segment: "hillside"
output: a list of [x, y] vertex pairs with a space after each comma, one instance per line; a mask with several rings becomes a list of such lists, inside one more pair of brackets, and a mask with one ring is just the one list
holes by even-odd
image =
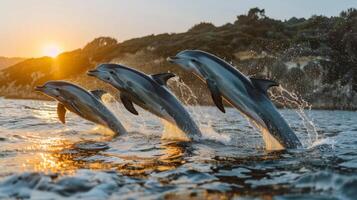
[[11, 66], [24, 60], [25, 60], [25, 58], [13, 57], [4, 57], [0, 56], [0, 70], [7, 67]]
[[[351, 9], [341, 12], [340, 16], [333, 17], [313, 16], [308, 19], [300, 18], [294, 18], [284, 21], [273, 19], [266, 16], [264, 10], [253, 8], [245, 15], [238, 16], [236, 21], [217, 27], [210, 23], [201, 23], [194, 26], [186, 32], [182, 33], [151, 35], [145, 37], [132, 39], [119, 43], [114, 39], [109, 37], [100, 37], [89, 43], [83, 48], [61, 54], [55, 59], [47, 57], [31, 59], [21, 62], [0, 71], [0, 96], [22, 98], [44, 98], [31, 90], [35, 85], [42, 84], [49, 80], [65, 79], [74, 81], [89, 88], [102, 87], [100, 82], [85, 76], [85, 72], [99, 63], [110, 62], [127, 64], [148, 73], [171, 71], [182, 77], [183, 81], [193, 89], [195, 94], [204, 97], [209, 96], [203, 84], [192, 76], [188, 76], [177, 67], [166, 62], [166, 57], [185, 49], [201, 49], [218, 55], [234, 64], [239, 70], [248, 75], [273, 79], [281, 83], [283, 87], [298, 94], [311, 103], [314, 108], [343, 109], [357, 109], [357, 9]], [[211, 103], [209, 98], [199, 98], [201, 103]]]

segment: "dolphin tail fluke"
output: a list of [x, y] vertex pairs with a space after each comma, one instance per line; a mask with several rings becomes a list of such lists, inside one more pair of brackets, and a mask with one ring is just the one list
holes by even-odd
[[120, 96], [120, 98], [125, 108], [130, 112], [135, 115], [138, 115], [138, 113], [133, 104], [133, 103], [125, 94], [121, 93]]
[[59, 120], [64, 124], [65, 124], [65, 118], [66, 110], [65, 106], [61, 103], [58, 103], [57, 108], [57, 112]]
[[206, 80], [207, 84], [207, 85], [211, 93], [212, 98], [215, 104], [219, 109], [220, 110], [224, 113], [225, 113], [225, 109], [223, 103], [221, 94], [214, 81], [208, 79]]
[[280, 85], [276, 82], [271, 80], [263, 79], [250, 78], [250, 79], [255, 87], [259, 89], [266, 94], [268, 89], [271, 87], [275, 86], [279, 86]]
[[150, 76], [155, 80], [155, 81], [161, 85], [165, 85], [166, 87], [167, 82], [170, 78], [175, 77], [175, 74], [171, 73], [161, 73], [159, 74], [155, 74]]

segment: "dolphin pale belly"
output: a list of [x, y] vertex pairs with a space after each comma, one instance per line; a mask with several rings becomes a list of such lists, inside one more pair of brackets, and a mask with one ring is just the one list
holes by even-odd
[[88, 71], [88, 75], [96, 77], [110, 84], [120, 91], [120, 99], [126, 109], [133, 114], [138, 115], [138, 113], [133, 104], [134, 103], [139, 106], [176, 126], [185, 133], [189, 140], [196, 139], [202, 136], [199, 128], [193, 120], [188, 112], [175, 96], [169, 91], [166, 85], [167, 80], [174, 76], [172, 73], [166, 73], [158, 74], [149, 76], [141, 72], [122, 65], [112, 64], [101, 64], [94, 70]]
[[[275, 150], [286, 148], [297, 148], [302, 146], [298, 138], [278, 111], [267, 95], [267, 91], [270, 87], [279, 85], [276, 82], [263, 79], [256, 79], [247, 77], [231, 65], [219, 58], [206, 52], [198, 50], [185, 50], [173, 57], [169, 57], [168, 61], [179, 65], [185, 70], [193, 73], [201, 79], [205, 81], [211, 93], [214, 102], [221, 111], [225, 112], [222, 100], [223, 98], [240, 111], [244, 115], [250, 119], [261, 131], [266, 144], [266, 149]], [[267, 142], [269, 140], [272, 142]]]
[[61, 81], [49, 81], [45, 85], [36, 87], [35, 90], [43, 93], [57, 100], [58, 102], [57, 111], [59, 119], [62, 123], [65, 123], [65, 115], [67, 110], [70, 111], [87, 120], [106, 127], [112, 130], [117, 134], [127, 134], [127, 132], [120, 122], [114, 115], [101, 101], [101, 97], [105, 92], [101, 90], [97, 90], [89, 92], [82, 88], [76, 85], [67, 82]]

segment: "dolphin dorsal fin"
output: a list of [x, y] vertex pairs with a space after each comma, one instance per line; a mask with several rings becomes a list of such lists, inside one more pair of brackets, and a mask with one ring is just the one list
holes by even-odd
[[171, 73], [161, 73], [152, 75], [151, 76], [155, 81], [161, 85], [162, 85], [166, 86], [167, 82], [167, 80], [168, 80], [173, 77], [175, 77], [175, 74]]
[[215, 82], [209, 79], [207, 79], [206, 82], [209, 90], [210, 90], [212, 98], [215, 104], [219, 109], [221, 111], [224, 113], [225, 113], [225, 109], [223, 103], [221, 94]]
[[99, 90], [94, 90], [90, 91], [94, 96], [100, 100], [101, 100], [102, 96], [107, 93], [106, 91], [98, 89]]
[[280, 85], [276, 82], [271, 80], [263, 79], [250, 78], [251, 81], [255, 87], [259, 89], [266, 94], [268, 89], [271, 87], [275, 86], [279, 86]]
[[125, 108], [130, 112], [135, 115], [138, 115], [138, 113], [133, 104], [133, 103], [128, 96], [123, 93], [121, 93], [120, 96], [120, 98]]
[[58, 103], [57, 108], [57, 112], [59, 120], [64, 124], [66, 123], [65, 120], [66, 109], [64, 105], [62, 103]]

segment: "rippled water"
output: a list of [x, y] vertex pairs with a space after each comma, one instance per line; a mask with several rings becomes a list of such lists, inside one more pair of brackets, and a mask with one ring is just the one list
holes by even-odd
[[129, 136], [113, 138], [111, 133], [70, 113], [66, 125], [60, 124], [56, 114], [56, 103], [47, 101], [9, 100], [0, 99], [0, 198], [22, 198], [45, 199], [67, 197], [93, 199], [117, 199], [144, 198], [149, 199], [166, 198], [170, 199], [185, 198], [199, 199], [208, 198], [216, 199], [223, 197], [231, 198], [294, 199], [356, 199], [357, 192], [357, 113], [342, 111], [305, 111], [313, 121], [318, 131], [318, 139], [308, 132], [295, 111], [291, 110], [280, 110], [304, 144], [305, 148], [301, 150], [273, 152], [265, 151], [261, 137], [235, 109], [227, 109], [227, 114], [222, 114], [214, 107], [188, 107], [199, 124], [206, 140], [190, 143], [161, 140], [162, 135], [175, 135], [176, 131], [164, 124], [154, 116], [139, 109], [140, 116], [134, 116], [114, 102], [109, 105], [130, 132]]

